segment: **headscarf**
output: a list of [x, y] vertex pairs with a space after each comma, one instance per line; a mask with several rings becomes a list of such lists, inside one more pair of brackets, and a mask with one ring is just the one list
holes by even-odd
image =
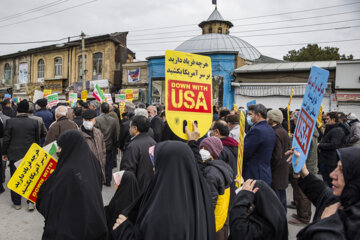
[[[125, 171], [122, 177], [120, 184], [117, 189], [115, 193], [108, 206], [105, 207], [105, 211], [109, 232], [111, 232], [114, 225], [118, 216], [138, 198], [140, 194], [140, 189], [138, 185], [137, 179], [133, 173], [129, 171]], [[113, 239], [110, 233], [108, 239]]]
[[283, 206], [274, 192], [268, 185], [268, 184], [261, 180], [256, 180], [255, 187], [259, 188], [258, 192], [254, 195], [255, 214], [260, 216], [270, 225], [272, 229], [274, 234], [271, 236], [269, 236], [265, 239], [276, 239], [280, 240], [284, 239], [288, 239], [288, 228], [286, 214], [285, 210]]
[[337, 150], [338, 156], [342, 163], [342, 166], [345, 183], [345, 186], [340, 197], [340, 201], [342, 206], [346, 208], [360, 201], [360, 163], [359, 159], [360, 153], [360, 147], [350, 147], [348, 148], [344, 148]]
[[37, 200], [36, 206], [38, 210], [45, 218], [45, 223], [43, 239], [105, 239], [107, 234], [107, 229], [101, 192], [101, 169], [99, 163], [80, 132], [75, 130], [70, 130], [61, 134], [57, 142], [61, 149], [57, 166], [54, 172], [40, 188]]
[[193, 154], [189, 146], [184, 143], [177, 141], [166, 141], [155, 145], [155, 174], [147, 189], [128, 215], [130, 221], [134, 223], [136, 231], [135, 236], [136, 239], [145, 239], [149, 240], [162, 239], [201, 240], [211, 240], [215, 239], [215, 224], [214, 215], [210, 200], [210, 194], [202, 175], [200, 174]]

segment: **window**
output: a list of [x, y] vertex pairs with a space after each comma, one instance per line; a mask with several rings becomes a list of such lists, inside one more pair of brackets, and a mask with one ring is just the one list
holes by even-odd
[[62, 58], [58, 57], [59, 58], [55, 58], [54, 62], [55, 70], [55, 77], [61, 77], [62, 75]]
[[82, 55], [79, 55], [78, 60], [78, 81], [81, 82], [82, 82], [83, 77], [83, 73], [86, 68], [87, 62], [87, 55], [85, 55], [85, 68], [83, 71], [82, 66]]
[[7, 62], [4, 67], [4, 74], [5, 84], [11, 84], [11, 68], [9, 64]]
[[93, 56], [93, 74], [92, 79], [94, 80], [98, 80], [102, 79], [102, 53], [95, 53]]
[[220, 26], [218, 29], [218, 33], [221, 34], [222, 34], [222, 28]]
[[40, 78], [40, 80], [44, 79], [44, 60], [42, 59], [41, 58], [38, 62], [38, 81]]
[[212, 33], [212, 27], [209, 27], [209, 33]]

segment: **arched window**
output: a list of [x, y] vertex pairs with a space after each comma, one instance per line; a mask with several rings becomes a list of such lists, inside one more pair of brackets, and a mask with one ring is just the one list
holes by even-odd
[[86, 68], [87, 62], [87, 55], [85, 55], [85, 68], [83, 71], [82, 66], [82, 56], [81, 54], [78, 58], [78, 81], [82, 82], [83, 76], [83, 72]]
[[43, 58], [42, 60], [41, 58], [38, 62], [38, 81], [40, 78], [40, 80], [44, 79], [44, 68], [45, 66]]
[[218, 29], [218, 33], [221, 34], [222, 34], [222, 28], [220, 26]]
[[11, 68], [9, 64], [7, 62], [4, 67], [4, 75], [5, 83], [7, 84], [11, 84]]
[[209, 27], [209, 33], [212, 33], [212, 27]]
[[57, 59], [56, 57], [54, 61], [55, 77], [61, 77], [62, 75], [62, 59], [61, 57], [57, 57]]
[[94, 80], [98, 80], [102, 79], [102, 58], [103, 54], [100, 52], [93, 54], [93, 70], [92, 79]]

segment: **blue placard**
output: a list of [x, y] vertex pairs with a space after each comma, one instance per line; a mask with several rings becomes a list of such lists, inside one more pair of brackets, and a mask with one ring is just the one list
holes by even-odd
[[5, 94], [4, 97], [6, 99], [11, 99], [11, 97], [12, 99], [11, 94]]
[[313, 134], [316, 124], [322, 100], [325, 93], [329, 76], [329, 71], [316, 67], [312, 67], [307, 84], [307, 85], [300, 112], [294, 134], [292, 146], [300, 153], [300, 157], [296, 166], [296, 158], [294, 154], [292, 161], [292, 165], [295, 173], [300, 172], [302, 168], [306, 161], [310, 147], [311, 142]]
[[252, 106], [250, 105], [256, 104], [256, 100], [253, 100], [247, 103], [247, 107]]

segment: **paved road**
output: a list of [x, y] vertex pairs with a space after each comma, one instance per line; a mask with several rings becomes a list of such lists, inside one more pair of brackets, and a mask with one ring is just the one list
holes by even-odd
[[[6, 187], [6, 191], [2, 194], [0, 194], [0, 211], [1, 215], [0, 220], [0, 240], [37, 240], [41, 239], [44, 222], [43, 218], [36, 210], [32, 212], [28, 212], [27, 207], [26, 201], [22, 199], [22, 210], [16, 210], [10, 206], [13, 204], [11, 203], [10, 192]], [[115, 191], [113, 186], [109, 187], [103, 186], [103, 196], [104, 204], [108, 204]], [[302, 228], [297, 226], [289, 225], [289, 239], [296, 239], [296, 235], [298, 231]], [[289, 196], [292, 196], [292, 190], [289, 184], [289, 187], [287, 191], [288, 201], [290, 200]], [[288, 209], [288, 219], [290, 219], [291, 214], [296, 212], [294, 210]], [[6, 180], [9, 181], [9, 172], [7, 168]]]

